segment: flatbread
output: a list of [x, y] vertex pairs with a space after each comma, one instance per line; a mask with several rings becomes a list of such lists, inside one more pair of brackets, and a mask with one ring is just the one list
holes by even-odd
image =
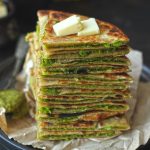
[[[106, 47], [110, 47], [114, 45], [112, 43], [117, 46], [123, 45], [127, 43], [128, 43], [129, 39], [128, 38], [120, 29], [115, 26], [111, 24], [97, 19], [96, 21], [100, 28], [100, 32], [101, 31], [99, 35], [85, 36], [81, 36], [71, 35], [63, 37], [57, 37], [53, 31], [52, 26], [57, 22], [65, 19], [69, 17], [70, 16], [75, 15], [73, 14], [59, 11], [55, 11], [49, 10], [50, 11], [45, 10], [41, 10], [37, 13], [38, 15], [39, 21], [42, 16], [47, 16], [49, 20], [47, 24], [45, 26], [45, 31], [41, 41], [42, 41], [42, 44], [46, 46], [51, 48], [66, 47], [73, 47], [80, 46], [78, 47], [85, 46], [90, 46], [95, 47], [99, 46]], [[83, 20], [88, 19], [88, 17], [80, 15], [81, 19]]]
[[107, 73], [122, 73], [129, 72], [130, 70], [128, 66], [123, 66], [125, 67], [120, 66], [108, 65], [90, 65], [86, 66], [76, 67], [58, 68], [44, 68], [42, 67], [37, 70], [38, 72], [38, 74], [43, 75], [61, 75], [65, 74], [63, 75], [72, 74], [84, 74], [95, 75]]
[[57, 49], [55, 48], [47, 49], [46, 47], [42, 48], [40, 45], [38, 40], [37, 39], [36, 33], [32, 32], [34, 33], [28, 33], [27, 37], [26, 38], [28, 42], [29, 40], [30, 49], [32, 53], [38, 57], [48, 58], [57, 59], [67, 59], [69, 58], [73, 59], [86, 58], [84, 57], [89, 58], [102, 57], [113, 56], [117, 57], [118, 56], [123, 56], [127, 54], [128, 54], [131, 49], [129, 46], [125, 45], [117, 47], [111, 47], [107, 48], [101, 47], [79, 47], [70, 48], [72, 47], [58, 48]]
[[[29, 43], [30, 49], [28, 53], [30, 58], [33, 62], [33, 67], [30, 73], [30, 86], [36, 100], [36, 117], [38, 130], [37, 133], [37, 138], [41, 140], [68, 140], [78, 138], [111, 138], [119, 135], [126, 130], [130, 129], [129, 124], [125, 118], [125, 114], [129, 109], [129, 105], [125, 99], [131, 98], [130, 85], [133, 81], [132, 77], [128, 73], [130, 70], [130, 61], [125, 55], [129, 53], [130, 49], [128, 45], [129, 39], [119, 28], [109, 23], [96, 19], [97, 24], [100, 28], [100, 33], [95, 35], [85, 36], [77, 36], [76, 34], [60, 37], [56, 36], [53, 30], [53, 25], [75, 14], [58, 11], [48, 10], [38, 11], [38, 20], [36, 32], [30, 33], [26, 36]], [[89, 18], [89, 17], [79, 15], [83, 21]], [[44, 16], [45, 18], [42, 24], [40, 21]]]
[[87, 112], [95, 110], [100, 111], [111, 111], [118, 112], [127, 111], [129, 110], [129, 106], [128, 105], [125, 101], [119, 102], [114, 102], [116, 103], [109, 101], [111, 102], [104, 102], [106, 101], [102, 102], [98, 104], [88, 104], [72, 105], [50, 105], [47, 103], [42, 102], [38, 102], [37, 107], [38, 105], [37, 112], [38, 110], [38, 114], [69, 114], [80, 113]]
[[72, 122], [73, 123], [77, 122], [78, 121], [85, 121], [90, 122], [103, 120], [107, 118], [109, 118], [113, 116], [118, 116], [123, 114], [124, 112], [125, 111], [120, 112], [100, 111], [90, 111], [92, 112], [87, 112], [76, 115], [69, 115], [63, 116], [60, 114], [61, 115], [45, 114], [39, 114], [38, 116], [38, 120], [42, 122], [42, 121], [46, 120], [44, 121], [49, 121], [53, 124], [67, 124]]
[[70, 122], [60, 122], [62, 123], [51, 122], [51, 120], [46, 120], [38, 121], [38, 126], [42, 129], [47, 129], [51, 131], [68, 131], [70, 130], [75, 131], [80, 129], [81, 131], [83, 130], [85, 131], [92, 130], [107, 129], [111, 130], [114, 129], [123, 131], [126, 130], [130, 129], [130, 127], [125, 117], [113, 117], [98, 121], [100, 120], [94, 121], [86, 121], [80, 120], [74, 121], [70, 120]]
[[91, 131], [62, 131], [64, 132], [56, 131], [48, 131], [45, 129], [38, 131], [37, 136], [38, 139], [43, 140], [69, 140], [79, 138], [100, 138], [104, 139], [107, 138], [111, 138], [119, 135], [123, 132], [116, 130], [107, 130]]
[[101, 58], [97, 57], [98, 58], [93, 58], [87, 59], [89, 58], [83, 59], [76, 59], [78, 60], [70, 59], [50, 59], [40, 58], [39, 61], [39, 65], [42, 67], [53, 67], [58, 68], [56, 67], [60, 68], [63, 67], [61, 68], [72, 67], [79, 67], [93, 65], [111, 65], [126, 66], [130, 66], [130, 62], [128, 58], [124, 57], [105, 57]]
[[39, 75], [38, 78], [36, 74], [36, 76], [38, 79], [46, 82], [53, 80], [53, 81], [57, 80], [57, 81], [61, 80], [65, 80], [65, 81], [67, 80], [69, 82], [73, 81], [80, 82], [92, 82], [109, 83], [107, 82], [112, 83], [125, 83], [127, 82], [132, 83], [133, 80], [132, 77], [125, 73], [121, 73], [123, 74], [107, 74], [91, 75], [80, 74], [64, 75], [54, 75], [56, 76], [50, 75]]
[[124, 95], [124, 93], [129, 93], [129, 92], [128, 88], [127, 90], [122, 90], [116, 89], [117, 90], [110, 89], [106, 89], [108, 90], [102, 89], [101, 90], [94, 88], [96, 89], [92, 89], [84, 88], [86, 89], [78, 88], [65, 88], [61, 87], [55, 88], [49, 87], [51, 88], [43, 87], [38, 87], [37, 90], [38, 93], [41, 93], [45, 95], [54, 96], [79, 96], [77, 95], [84, 96], [95, 97], [99, 97], [104, 96], [104, 97], [108, 95]]

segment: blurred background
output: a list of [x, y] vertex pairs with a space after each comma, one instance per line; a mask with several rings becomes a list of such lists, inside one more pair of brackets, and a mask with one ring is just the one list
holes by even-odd
[[[134, 49], [138, 49], [144, 53], [144, 63], [150, 66], [150, 57], [149, 59], [150, 51], [150, 0], [0, 0], [0, 53], [1, 51], [0, 57], [0, 61], [5, 59], [14, 53], [16, 45], [18, 38], [21, 34], [25, 34], [28, 32], [35, 30], [36, 20], [37, 20], [36, 11], [39, 9], [48, 9], [59, 10], [77, 13], [84, 15], [86, 15], [107, 21], [113, 23], [119, 27], [129, 36], [130, 40], [130, 44]], [[3, 8], [5, 4], [6, 8]]]

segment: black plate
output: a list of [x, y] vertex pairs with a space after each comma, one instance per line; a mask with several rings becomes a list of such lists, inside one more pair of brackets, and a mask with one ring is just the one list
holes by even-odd
[[[35, 150], [35, 149], [29, 146], [25, 146], [17, 142], [12, 139], [9, 139], [7, 135], [0, 129], [0, 150]], [[150, 68], [148, 68], [148, 67], [144, 65], [143, 68], [141, 76], [141, 80], [146, 82], [150, 81]], [[137, 150], [150, 150], [150, 138], [149, 140], [145, 145], [141, 145], [138, 149], [137, 147]]]

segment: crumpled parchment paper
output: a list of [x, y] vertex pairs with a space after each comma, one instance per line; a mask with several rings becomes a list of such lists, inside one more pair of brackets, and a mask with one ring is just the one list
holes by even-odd
[[[142, 67], [142, 56], [141, 52], [135, 50], [130, 52], [131, 53], [127, 56], [130, 58], [132, 64], [131, 68], [132, 70], [131, 75], [132, 75], [134, 79], [134, 83], [132, 85], [131, 89], [133, 97], [132, 99], [128, 100], [127, 100], [130, 106], [130, 110], [127, 114], [127, 119], [132, 120], [131, 123], [132, 129], [119, 136], [115, 138], [106, 140], [92, 139], [79, 139], [68, 141], [40, 141], [36, 140], [36, 129], [35, 122], [30, 118], [25, 118], [19, 121], [13, 122], [13, 126], [11, 125], [10, 127], [9, 138], [13, 138], [17, 141], [25, 145], [31, 145], [36, 148], [38, 148], [50, 150], [132, 150], [136, 149], [139, 145], [146, 143], [148, 139], [150, 136], [150, 119], [149, 115], [150, 101], [150, 83], [140, 83], [138, 93], [137, 90]], [[136, 110], [135, 108], [136, 105]], [[134, 116], [133, 114], [134, 111]]]
[[0, 108], [0, 128], [5, 132], [7, 132], [7, 125], [5, 113], [6, 112], [5, 108], [1, 107]]

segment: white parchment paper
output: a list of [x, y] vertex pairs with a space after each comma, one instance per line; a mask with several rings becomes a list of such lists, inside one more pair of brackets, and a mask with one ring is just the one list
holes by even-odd
[[[146, 142], [150, 136], [150, 118], [149, 114], [150, 102], [150, 84], [148, 83], [140, 83], [139, 86], [138, 85], [142, 67], [142, 54], [138, 51], [133, 50], [128, 56], [130, 59], [132, 64], [131, 68], [132, 70], [131, 75], [133, 76], [134, 82], [131, 88], [133, 98], [129, 100], [127, 100], [130, 106], [130, 110], [127, 114], [127, 118], [132, 121], [132, 129], [117, 137], [112, 139], [107, 140], [91, 139], [79, 139], [68, 141], [40, 141], [36, 140], [36, 129], [35, 122], [30, 118], [25, 118], [21, 120], [19, 121], [21, 122], [13, 122], [13, 128], [11, 124], [9, 135], [10, 138], [14, 138], [17, 141], [25, 145], [32, 145], [33, 147], [50, 150], [132, 150], [136, 149], [139, 145], [146, 143]], [[138, 86], [139, 87], [138, 92], [137, 91]], [[136, 105], [136, 110], [135, 108]], [[134, 111], [134, 116], [133, 114]]]

